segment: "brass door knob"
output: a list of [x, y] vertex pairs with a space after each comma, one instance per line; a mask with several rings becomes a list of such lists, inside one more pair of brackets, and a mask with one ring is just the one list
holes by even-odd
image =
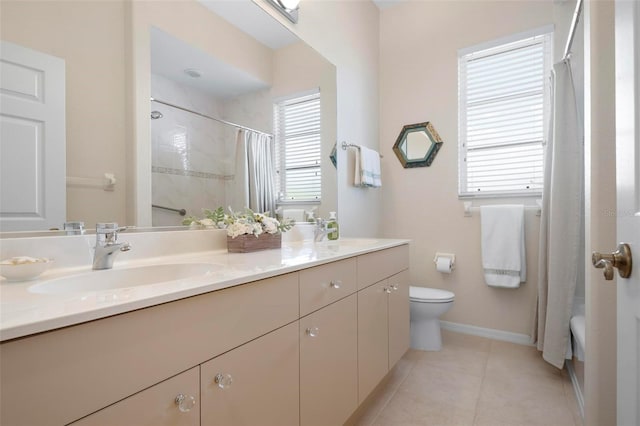
[[596, 252], [592, 252], [592, 262], [595, 267], [604, 269], [604, 275], [606, 280], [613, 280], [613, 268], [617, 268], [620, 277], [627, 278], [631, 275], [632, 267], [632, 260], [631, 251], [629, 245], [625, 243], [620, 243], [618, 246], [616, 251], [610, 254], [603, 254]]

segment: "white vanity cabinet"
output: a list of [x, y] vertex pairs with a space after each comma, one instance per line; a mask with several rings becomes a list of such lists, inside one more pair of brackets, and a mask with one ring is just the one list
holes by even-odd
[[357, 294], [353, 294], [300, 319], [300, 425], [305, 426], [323, 426], [343, 424], [357, 407], [358, 403], [357, 372]]
[[380, 251], [358, 257], [358, 273], [359, 283], [358, 302], [358, 371], [359, 403], [362, 403], [371, 392], [409, 348], [409, 298], [408, 253], [406, 245], [394, 248]]
[[298, 322], [296, 321], [239, 347], [201, 365], [201, 417], [202, 425], [237, 426], [293, 426], [299, 424], [299, 363]]
[[373, 252], [341, 258], [327, 263], [154, 306], [54, 330], [6, 341], [0, 344], [0, 422], [1, 426], [76, 425], [119, 425], [330, 426], [343, 424], [407, 349], [409, 338], [408, 246], [404, 244]]
[[173, 377], [79, 420], [70, 425], [75, 426], [121, 426], [125, 425], [148, 426], [200, 426], [199, 366], [185, 372]]

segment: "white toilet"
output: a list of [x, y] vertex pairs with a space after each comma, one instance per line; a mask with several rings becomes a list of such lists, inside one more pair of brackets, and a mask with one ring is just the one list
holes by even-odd
[[439, 351], [442, 347], [442, 342], [439, 317], [450, 309], [453, 304], [455, 295], [451, 292], [445, 290], [421, 287], [410, 286], [410, 323], [411, 347], [415, 349], [430, 351]]

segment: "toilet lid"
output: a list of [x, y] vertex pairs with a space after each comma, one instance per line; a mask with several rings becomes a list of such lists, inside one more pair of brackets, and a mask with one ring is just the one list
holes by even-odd
[[437, 302], [441, 303], [446, 302], [453, 301], [455, 296], [452, 292], [444, 290], [431, 288], [419, 287], [410, 286], [410, 300], [421, 302]]

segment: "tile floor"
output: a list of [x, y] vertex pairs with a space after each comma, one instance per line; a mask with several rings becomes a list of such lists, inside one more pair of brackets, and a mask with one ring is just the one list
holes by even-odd
[[360, 426], [429, 426], [442, 425], [523, 426], [527, 425], [578, 426], [582, 425], [570, 378], [565, 370], [560, 371], [546, 363], [535, 348], [451, 332], [443, 330], [443, 350], [439, 352], [409, 351], [398, 364], [384, 386], [378, 390], [358, 417], [356, 424]]

